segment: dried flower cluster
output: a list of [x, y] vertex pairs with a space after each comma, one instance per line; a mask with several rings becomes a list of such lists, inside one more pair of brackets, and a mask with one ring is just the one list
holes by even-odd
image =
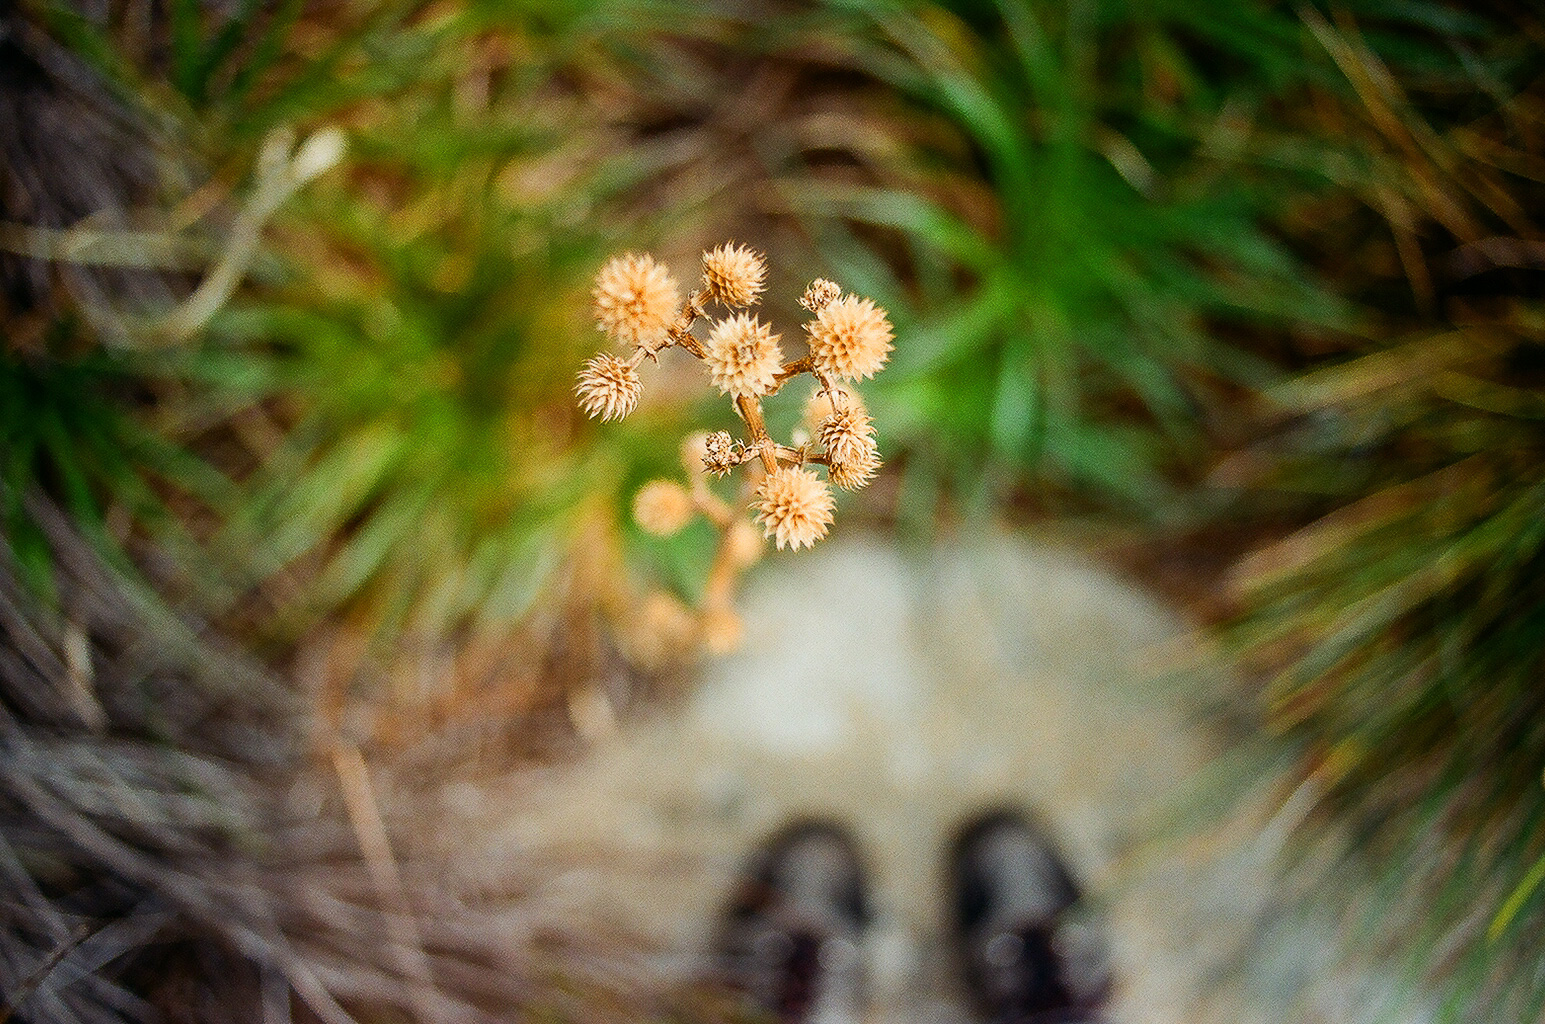
[[[682, 303], [676, 279], [649, 254], [628, 254], [611, 259], [599, 272], [593, 294], [595, 323], [612, 339], [633, 349], [627, 358], [600, 352], [585, 363], [575, 390], [580, 406], [590, 417], [618, 420], [635, 410], [643, 390], [638, 367], [676, 345], [706, 363], [712, 385], [729, 398], [745, 427], [744, 439], [723, 431], [689, 437], [681, 452], [690, 483], [650, 482], [635, 496], [634, 516], [642, 530], [659, 535], [674, 534], [700, 513], [719, 529], [722, 537], [693, 635], [708, 649], [732, 648], [741, 630], [728, 601], [735, 577], [760, 556], [761, 541], [752, 525], [709, 489], [705, 474], [720, 478], [745, 465], [745, 497], [762, 532], [779, 549], [809, 547], [825, 536], [833, 520], [835, 501], [829, 485], [852, 491], [869, 484], [881, 466], [873, 423], [851, 385], [880, 371], [892, 350], [894, 333], [885, 311], [867, 298], [844, 293], [839, 285], [821, 278], [811, 283], [798, 303], [814, 316], [802, 326], [806, 353], [786, 362], [781, 335], [747, 309], [759, 301], [768, 276], [765, 258], [745, 246], [727, 243], [702, 254], [702, 281]], [[806, 413], [812, 439], [793, 445], [780, 444], [767, 433], [761, 404], [794, 377], [808, 372], [817, 382]], [[650, 601], [650, 620], [675, 625], [652, 630], [654, 650], [661, 635], [686, 636], [674, 606], [661, 594]], [[703, 338], [692, 333], [699, 319], [708, 325]], [[723, 311], [718, 318], [708, 315], [710, 305]], [[824, 481], [813, 467], [826, 467]]]

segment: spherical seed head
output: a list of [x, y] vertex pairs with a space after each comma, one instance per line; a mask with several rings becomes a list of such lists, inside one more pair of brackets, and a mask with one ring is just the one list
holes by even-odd
[[818, 313], [840, 297], [842, 291], [840, 286], [830, 280], [818, 278], [809, 285], [799, 301], [801, 306], [813, 313]]
[[853, 388], [834, 384], [829, 392], [819, 387], [808, 398], [803, 413], [803, 420], [813, 434], [819, 436], [823, 424], [828, 417], [842, 410], [849, 410], [861, 414], [866, 411], [862, 398]]
[[860, 489], [870, 482], [881, 466], [881, 461], [871, 441], [868, 450], [847, 461], [832, 460], [828, 466], [830, 481], [840, 488], [851, 491]]
[[729, 528], [724, 541], [729, 559], [738, 568], [746, 568], [756, 563], [761, 558], [764, 542], [763, 538], [752, 524], [742, 519], [737, 519]]
[[700, 625], [702, 641], [705, 647], [710, 653], [723, 655], [732, 652], [739, 646], [743, 633], [743, 625], [741, 619], [733, 610], [723, 607], [710, 607], [701, 614]]
[[830, 491], [814, 472], [798, 467], [781, 467], [767, 476], [757, 490], [756, 519], [763, 526], [766, 536], [773, 539], [778, 549], [808, 547], [824, 537], [833, 518], [834, 500]]
[[707, 442], [710, 435], [707, 431], [696, 431], [686, 435], [679, 448], [679, 458], [684, 471], [691, 476], [701, 472], [706, 468]]
[[745, 247], [727, 243], [703, 254], [703, 279], [707, 300], [718, 302], [727, 307], [748, 306], [755, 303], [763, 290], [767, 271], [765, 260], [761, 255]]
[[701, 459], [701, 468], [722, 477], [740, 464], [740, 454], [731, 435], [726, 431], [718, 431], [705, 436], [703, 443], [703, 453]]
[[857, 490], [868, 484], [881, 465], [874, 439], [873, 422], [856, 400], [850, 400], [845, 404], [837, 405], [832, 414], [822, 422], [819, 433], [821, 441], [827, 451], [829, 478], [833, 484], [845, 490]]
[[625, 636], [627, 643], [626, 652], [632, 661], [649, 671], [664, 667], [684, 653], [693, 641], [697, 630], [696, 618], [679, 600], [664, 592], [658, 591], [651, 594], [643, 603]]
[[884, 365], [893, 346], [891, 342], [894, 334], [885, 312], [868, 299], [847, 295], [833, 301], [820, 310], [815, 320], [806, 324], [814, 367], [819, 372], [831, 377], [853, 381], [872, 376]]
[[635, 496], [633, 507], [634, 520], [646, 532], [659, 536], [669, 536], [679, 531], [689, 522], [695, 510], [691, 496], [687, 490], [678, 484], [663, 480], [655, 480], [645, 485]]
[[679, 288], [668, 270], [650, 255], [630, 253], [613, 258], [601, 268], [592, 293], [596, 323], [607, 335], [626, 344], [653, 348], [663, 341], [679, 307]]
[[592, 418], [598, 417], [605, 421], [621, 419], [635, 408], [642, 392], [642, 385], [636, 370], [625, 361], [606, 353], [599, 353], [588, 360], [580, 374], [575, 389], [581, 408]]
[[872, 418], [864, 413], [847, 407], [833, 413], [822, 422], [819, 433], [821, 443], [826, 449], [828, 457], [833, 463], [854, 464], [877, 458]]
[[706, 362], [711, 372], [713, 383], [729, 396], [759, 396], [767, 393], [775, 383], [776, 375], [782, 367], [782, 354], [778, 343], [780, 338], [754, 317], [746, 314], [739, 314], [715, 324], [706, 342]]

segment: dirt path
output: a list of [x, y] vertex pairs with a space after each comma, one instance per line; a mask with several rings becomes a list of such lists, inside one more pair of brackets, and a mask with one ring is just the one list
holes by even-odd
[[[480, 810], [488, 823], [468, 870], [532, 856], [577, 865], [553, 877], [534, 895], [541, 912], [566, 921], [589, 920], [643, 934], [662, 948], [657, 970], [689, 972], [698, 962], [709, 921], [745, 851], [790, 816], [828, 815], [850, 824], [867, 853], [882, 917], [868, 949], [876, 1021], [961, 1021], [937, 944], [939, 854], [955, 823], [976, 808], [1007, 802], [1036, 809], [1051, 826], [1088, 889], [1103, 903], [1120, 987], [1114, 1018], [1132, 1022], [1280, 1020], [1208, 984], [1227, 968], [1227, 952], [1246, 939], [1271, 883], [1261, 858], [1270, 840], [1250, 834], [1227, 850], [1154, 846], [1147, 838], [1155, 814], [1209, 762], [1212, 748], [1152, 679], [1189, 649], [1182, 623], [1159, 604], [1071, 549], [998, 536], [907, 555], [878, 540], [847, 538], [761, 568], [743, 602], [748, 638], [740, 654], [705, 665], [700, 685], [681, 709], [626, 729], [579, 764], [552, 771], [504, 805]], [[1289, 989], [1312, 978], [1303, 1020], [1351, 1020], [1354, 985], [1336, 980], [1320, 941], [1312, 936], [1261, 984]]]

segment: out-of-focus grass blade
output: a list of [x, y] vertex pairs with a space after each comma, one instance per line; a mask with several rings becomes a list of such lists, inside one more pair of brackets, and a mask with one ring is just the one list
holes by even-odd
[[812, 213], [851, 216], [870, 224], [898, 229], [919, 240], [921, 244], [956, 261], [961, 267], [980, 273], [988, 271], [999, 258], [994, 243], [954, 214], [921, 196], [892, 189], [864, 189], [844, 190], [834, 188], [812, 198]]
[[907, 333], [903, 343], [898, 345], [886, 378], [882, 378], [881, 387], [890, 386], [945, 364], [974, 357], [1000, 337], [1005, 325], [1013, 322], [1012, 311], [1019, 305], [1020, 299], [1012, 279], [1002, 274], [995, 274], [959, 305], [942, 309]]
[[332, 557], [318, 579], [314, 599], [319, 610], [333, 608], [352, 598], [381, 567], [393, 550], [405, 542], [420, 525], [425, 511], [434, 499], [432, 492], [399, 494], [371, 511], [361, 527]]
[[1010, 339], [1003, 348], [997, 372], [997, 382], [990, 419], [990, 440], [999, 456], [1009, 460], [1025, 457], [1033, 461], [1038, 453], [1041, 431], [1038, 426], [1041, 422], [1038, 377], [1030, 344], [1022, 335]]
[[[283, 53], [289, 35], [305, 8], [305, 0], [279, 0], [261, 31], [251, 42], [249, 55], [236, 70], [225, 95], [226, 102], [239, 107], [246, 102], [254, 87], [273, 66]], [[257, 134], [266, 129], [266, 124], [259, 124], [253, 134]], [[237, 120], [238, 131], [242, 129], [244, 122]]]
[[1269, 389], [1266, 394], [1286, 408], [1302, 412], [1358, 400], [1385, 389], [1426, 384], [1435, 371], [1464, 363], [1491, 348], [1484, 334], [1469, 330], [1456, 330], [1421, 338], [1335, 366], [1311, 372]]
[[487, 559], [492, 570], [477, 609], [481, 619], [494, 622], [512, 622], [518, 620], [530, 611], [561, 563], [564, 551], [551, 537], [540, 531], [533, 531], [523, 536], [511, 536], [501, 541], [496, 548], [491, 547]]
[[324, 538], [344, 524], [379, 486], [384, 476], [405, 456], [400, 433], [392, 426], [382, 423], [366, 426], [333, 444], [316, 463], [294, 478], [287, 475], [271, 483], [270, 506], [262, 513], [273, 529], [267, 536], [244, 538], [244, 543], [256, 543], [260, 563], [275, 570], [318, 545]]
[[202, 11], [199, 0], [168, 0], [168, 18], [170, 33], [169, 61], [172, 82], [181, 93], [195, 104], [201, 104], [205, 98], [204, 81], [199, 74], [203, 46]]
[[221, 66], [250, 34], [253, 22], [263, 6], [264, 0], [241, 0], [236, 8], [202, 48], [193, 71], [193, 77], [197, 85], [197, 99], [202, 100], [208, 98], [210, 81]]

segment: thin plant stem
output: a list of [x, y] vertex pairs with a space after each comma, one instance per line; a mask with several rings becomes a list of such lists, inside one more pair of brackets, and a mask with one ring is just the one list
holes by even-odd
[[735, 400], [736, 407], [746, 424], [752, 440], [759, 447], [763, 466], [769, 474], [777, 471], [777, 445], [768, 434], [764, 423], [760, 401], [753, 396], [737, 396]]

